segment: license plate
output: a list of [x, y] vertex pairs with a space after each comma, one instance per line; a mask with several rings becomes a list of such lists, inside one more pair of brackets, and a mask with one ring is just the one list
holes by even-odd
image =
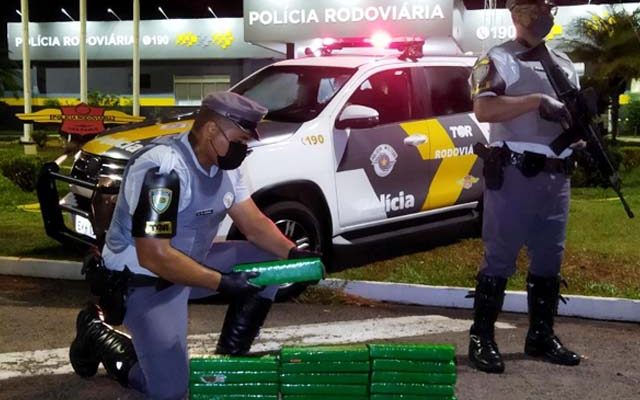
[[76, 232], [93, 238], [95, 239], [96, 237], [93, 230], [91, 222], [86, 218], [81, 216], [76, 215], [75, 218], [75, 228]]

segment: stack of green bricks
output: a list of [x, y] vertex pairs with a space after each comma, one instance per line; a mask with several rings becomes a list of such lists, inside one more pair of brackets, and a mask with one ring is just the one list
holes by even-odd
[[277, 356], [247, 357], [211, 356], [204, 358], [193, 358], [190, 362], [190, 399], [195, 400], [232, 400], [237, 399], [254, 400], [277, 400], [279, 392], [279, 378], [278, 373], [279, 365]]
[[371, 383], [370, 388], [371, 400], [455, 400], [456, 369], [455, 361], [455, 349], [453, 345], [420, 344], [370, 344], [369, 348], [371, 363]]
[[333, 400], [368, 400], [369, 376], [370, 365], [369, 360], [369, 352], [366, 345], [347, 346], [288, 347], [281, 348], [280, 359], [281, 364], [280, 391], [284, 400], [325, 400], [329, 398]]

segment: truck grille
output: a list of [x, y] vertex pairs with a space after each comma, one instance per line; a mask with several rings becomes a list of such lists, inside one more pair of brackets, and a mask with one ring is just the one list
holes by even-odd
[[84, 152], [81, 152], [81, 154], [74, 164], [72, 169], [71, 176], [78, 179], [93, 183], [97, 183], [99, 178], [103, 177], [108, 178], [119, 183], [121, 181], [124, 170], [126, 166], [127, 160], [122, 160], [98, 156]]

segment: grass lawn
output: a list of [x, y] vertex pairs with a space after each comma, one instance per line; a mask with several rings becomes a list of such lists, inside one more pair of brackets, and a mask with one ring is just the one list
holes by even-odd
[[[596, 188], [581, 188], [573, 190], [565, 261], [563, 267], [563, 274], [570, 283], [566, 293], [640, 299], [640, 180], [640, 167], [623, 174], [625, 197], [632, 208], [639, 216], [632, 220], [628, 219], [612, 190]], [[453, 286], [471, 287], [475, 285], [474, 278], [483, 253], [481, 239], [474, 238], [460, 240], [452, 244], [438, 246], [430, 250], [377, 262], [330, 275], [337, 278], [403, 282]], [[0, 229], [3, 233], [0, 237], [0, 255], [60, 259], [79, 259], [83, 256], [77, 250], [63, 247], [45, 235], [39, 211], [19, 206], [37, 203], [36, 193], [23, 193], [4, 177], [0, 175]], [[527, 262], [524, 251], [518, 261], [518, 273], [509, 281], [509, 290], [523, 290]], [[0, 143], [0, 160], [21, 151], [19, 144], [15, 143]], [[41, 157], [52, 160], [62, 153], [61, 147], [51, 146], [40, 152]], [[69, 167], [69, 159], [63, 166]]]

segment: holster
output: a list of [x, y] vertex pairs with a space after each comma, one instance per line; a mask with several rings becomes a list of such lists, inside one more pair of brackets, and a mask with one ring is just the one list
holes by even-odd
[[544, 168], [546, 163], [547, 157], [543, 154], [535, 153], [527, 151], [523, 151], [523, 156], [518, 166], [523, 176], [528, 177], [533, 177], [539, 174]]
[[128, 282], [132, 274], [126, 266], [123, 271], [116, 271], [106, 268], [103, 259], [98, 251], [92, 250], [83, 260], [82, 272], [90, 286], [90, 290], [92, 294], [99, 297], [98, 303], [104, 314], [105, 322], [111, 325], [119, 325], [123, 322], [126, 311], [126, 299], [128, 286]]
[[509, 155], [509, 151], [507, 147], [490, 147], [478, 142], [473, 147], [474, 153], [484, 161], [483, 166], [483, 174], [485, 181], [485, 187], [489, 190], [498, 190], [502, 187], [504, 179], [504, 166]]

